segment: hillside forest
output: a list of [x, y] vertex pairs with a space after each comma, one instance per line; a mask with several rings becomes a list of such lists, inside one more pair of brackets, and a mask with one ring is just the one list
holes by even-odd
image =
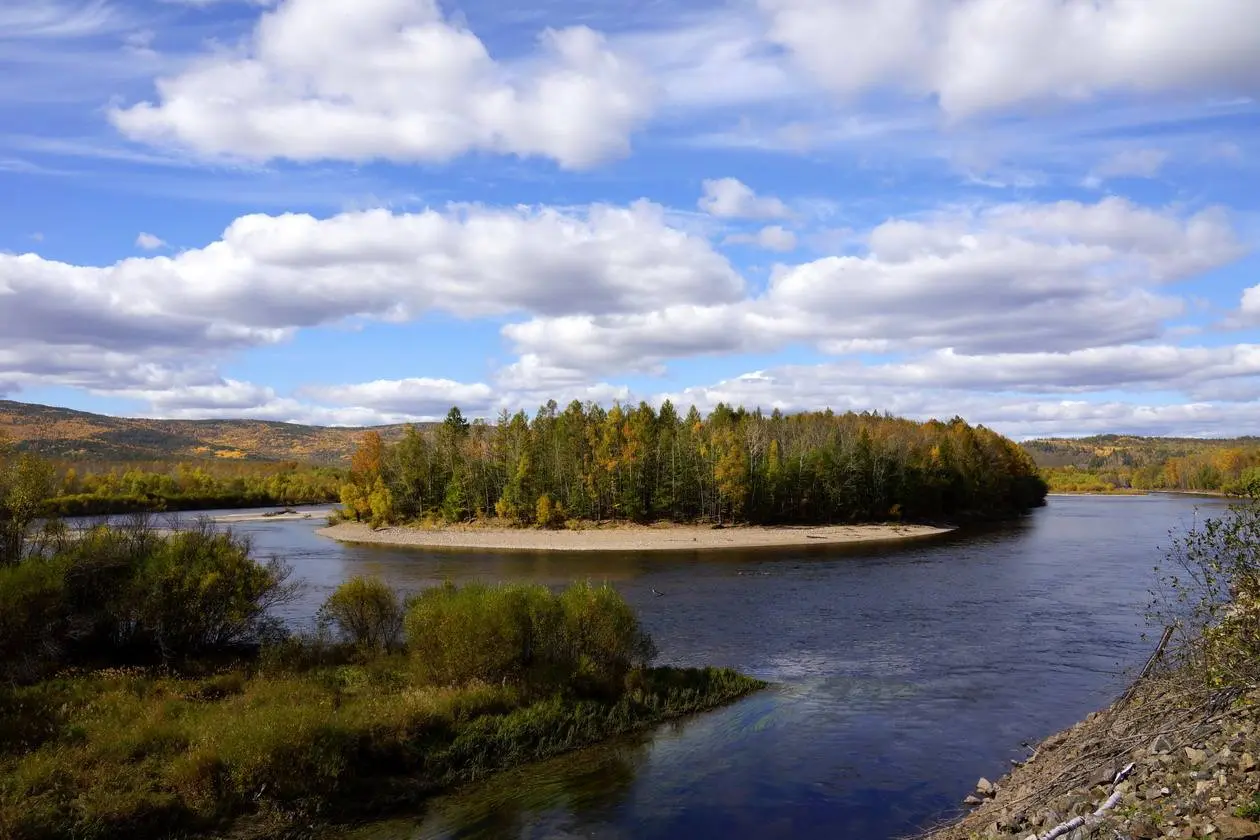
[[423, 521], [442, 524], [494, 517], [520, 525], [553, 527], [576, 521], [693, 522], [775, 524], [873, 521], [998, 519], [1018, 515], [1042, 503], [1047, 489], [1029, 455], [1013, 442], [982, 426], [972, 427], [960, 419], [922, 423], [876, 414], [818, 412], [787, 415], [717, 406], [706, 418], [694, 407], [682, 415], [668, 401], [658, 410], [650, 405], [602, 407], [574, 402], [561, 411], [553, 400], [532, 416], [502, 413], [496, 422], [468, 421], [456, 407], [435, 427], [407, 429], [399, 442], [390, 445], [369, 431], [352, 457], [350, 477], [340, 494], [349, 517], [376, 523]]
[[1023, 445], [1040, 466], [1051, 492], [1106, 492], [1171, 491], [1217, 493], [1232, 495], [1260, 495], [1260, 438], [1213, 439], [1162, 438], [1110, 435], [1078, 439], [1048, 439], [1027, 441]]

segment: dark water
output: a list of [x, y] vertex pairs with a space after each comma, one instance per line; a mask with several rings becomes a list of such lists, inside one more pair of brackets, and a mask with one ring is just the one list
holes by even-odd
[[354, 837], [393, 840], [408, 838], [891, 838], [948, 815], [981, 775], [997, 778], [1022, 751], [1020, 741], [1036, 741], [1106, 703], [1123, 687], [1125, 670], [1141, 663], [1151, 649], [1142, 617], [1156, 562], [1169, 534], [1222, 507], [1215, 499], [1154, 497], [1058, 498], [1016, 526], [925, 543], [878, 549], [784, 549], [729, 553], [577, 555], [455, 553], [341, 546], [314, 536], [311, 522], [249, 523], [258, 550], [284, 554], [310, 584], [305, 611], [351, 573], [375, 573], [407, 589], [451, 579], [563, 581], [582, 576], [611, 580], [640, 611], [666, 663], [728, 665], [776, 683], [775, 687], [730, 707], [652, 733], [504, 775], [438, 800], [424, 814], [360, 829]]

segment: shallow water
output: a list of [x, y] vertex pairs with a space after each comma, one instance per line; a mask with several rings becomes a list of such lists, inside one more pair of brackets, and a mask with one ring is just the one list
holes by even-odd
[[1141, 664], [1153, 643], [1141, 638], [1148, 589], [1168, 533], [1224, 506], [1218, 499], [1150, 497], [1052, 498], [1049, 506], [1011, 527], [898, 546], [813, 548], [676, 554], [498, 554], [340, 545], [316, 536], [311, 522], [242, 523], [260, 552], [285, 555], [309, 586], [290, 618], [309, 615], [330, 589], [351, 574], [373, 573], [409, 590], [450, 579], [529, 580], [559, 585], [578, 576], [612, 581], [639, 610], [668, 664], [725, 664], [776, 683], [774, 687], [731, 706], [649, 734], [512, 772], [438, 799], [424, 813], [356, 830], [354, 837], [388, 840], [407, 838], [891, 838], [948, 815], [981, 775], [996, 779], [1022, 751], [1020, 741], [1036, 741], [1109, 702], [1124, 686], [1124, 670]]

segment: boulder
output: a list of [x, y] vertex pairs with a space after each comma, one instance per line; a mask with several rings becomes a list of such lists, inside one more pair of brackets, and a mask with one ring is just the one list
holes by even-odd
[[1216, 836], [1222, 840], [1253, 840], [1260, 837], [1260, 824], [1226, 813], [1217, 815], [1212, 819], [1218, 830]]
[[1166, 735], [1160, 734], [1153, 739], [1149, 751], [1153, 754], [1157, 755], [1170, 753], [1174, 747]]
[[997, 790], [995, 785], [986, 778], [982, 777], [978, 781], [975, 789], [977, 793], [984, 797], [991, 797], [995, 795]]

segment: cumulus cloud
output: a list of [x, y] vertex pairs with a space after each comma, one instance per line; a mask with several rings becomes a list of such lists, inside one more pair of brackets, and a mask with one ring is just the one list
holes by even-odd
[[767, 250], [786, 252], [794, 250], [797, 246], [797, 237], [793, 232], [779, 225], [771, 225], [763, 228], [755, 233], [747, 234], [733, 234], [725, 239], [725, 243], [738, 244], [743, 243], [752, 244]]
[[706, 179], [702, 184], [703, 194], [698, 201], [699, 208], [708, 214], [722, 218], [782, 218], [789, 214], [786, 205], [777, 198], [757, 195], [752, 189], [737, 179], [736, 178]]
[[462, 383], [446, 379], [408, 378], [399, 380], [382, 380], [350, 385], [328, 386], [310, 386], [302, 389], [302, 394], [324, 403], [368, 408], [379, 412], [412, 416], [431, 416], [443, 414], [454, 404], [474, 414], [484, 414], [493, 403], [493, 391], [488, 385], [481, 383]]
[[0, 327], [7, 337], [61, 343], [89, 334], [104, 345], [139, 347], [171, 345], [266, 343], [284, 339], [293, 328], [318, 325], [358, 315], [402, 320], [435, 308], [468, 317], [525, 310], [557, 315], [579, 312], [627, 311], [696, 300], [738, 300], [743, 294], [743, 279], [706, 241], [669, 227], [659, 206], [641, 203], [625, 208], [597, 206], [578, 214], [546, 209], [496, 210], [476, 207], [402, 214], [376, 209], [320, 219], [307, 215], [243, 216], [232, 223], [217, 242], [170, 257], [132, 258], [104, 267], [73, 266], [29, 255], [0, 255]]
[[1245, 252], [1223, 213], [1210, 209], [1188, 216], [1149, 210], [1122, 199], [1109, 198], [1094, 204], [1071, 202], [1002, 205], [977, 213], [954, 213], [927, 220], [889, 220], [866, 234], [866, 255], [831, 257], [776, 269], [764, 294], [732, 303], [662, 306], [652, 311], [537, 318], [503, 328], [519, 353], [536, 355], [539, 366], [601, 373], [624, 369], [658, 371], [667, 360], [681, 356], [774, 350], [794, 342], [810, 343], [824, 352], [854, 352], [851, 348], [877, 341], [885, 350], [910, 351], [949, 348], [965, 354], [1018, 352], [1031, 349], [1059, 353], [1159, 339], [1168, 319], [1183, 312], [1183, 301], [1165, 290], [1168, 284], [1233, 261]]
[[1260, 6], [1250, 0], [1030, 0], [1016, 3], [994, 0], [758, 0], [768, 20], [770, 39], [788, 49], [805, 69], [824, 86], [845, 95], [895, 85], [913, 94], [935, 96], [944, 111], [958, 117], [1032, 101], [1077, 101], [1112, 92], [1184, 91], [1203, 88], [1247, 92], [1260, 90]]
[[298, 329], [359, 317], [404, 320], [438, 309], [463, 318], [529, 312], [558, 317], [635, 311], [702, 300], [739, 301], [745, 294], [743, 279], [706, 241], [668, 226], [662, 207], [643, 202], [624, 208], [598, 206], [568, 213], [546, 208], [493, 209], [465, 207], [401, 214], [381, 210], [347, 213], [323, 219], [303, 215], [245, 216], [232, 223], [217, 242], [174, 255], [126, 259], [109, 266], [79, 266], [49, 260], [34, 254], [0, 256], [0, 378], [128, 392], [153, 401], [159, 389], [222, 397], [227, 391], [188, 391], [194, 387], [227, 387], [206, 364], [188, 362], [287, 339]]
[[[0, 382], [6, 390], [54, 383], [143, 400], [163, 416], [238, 416], [354, 425], [439, 417], [451, 403], [489, 414], [555, 400], [638, 398], [608, 377], [662, 373], [671, 360], [713, 354], [768, 352], [803, 343], [825, 354], [898, 353], [901, 360], [876, 366], [842, 358], [821, 366], [760, 372], [690, 394], [698, 403], [721, 395], [764, 406], [885, 408], [918, 416], [945, 405], [980, 423], [993, 416], [1022, 429], [1096, 416], [1059, 397], [1121, 390], [1180, 391], [1189, 401], [1254, 399], [1260, 371], [1260, 347], [1185, 348], [1151, 342], [1168, 341], [1168, 320], [1184, 307], [1171, 285], [1229, 262], [1245, 252], [1222, 211], [1155, 210], [1112, 197], [1098, 202], [1019, 203], [887, 221], [856, 237], [859, 253], [779, 266], [757, 294], [707, 241], [668, 225], [664, 209], [650, 203], [571, 210], [466, 206], [409, 213], [367, 210], [320, 219], [307, 215], [242, 216], [211, 244], [172, 255], [131, 258], [109, 266], [77, 266], [28, 255], [0, 255]], [[463, 318], [504, 317], [502, 333], [517, 355], [486, 384], [425, 377], [312, 387], [291, 394], [221, 376], [214, 364], [233, 351], [285, 340], [298, 329], [360, 317], [409, 321], [435, 309]], [[1073, 407], [1046, 419], [1013, 416], [978, 391], [1024, 392], [1030, 402]], [[1242, 311], [1260, 315], [1260, 297], [1254, 289], [1243, 298]], [[931, 391], [928, 403], [910, 398]]]
[[1260, 418], [1253, 403], [1186, 401], [1177, 405], [1114, 400], [1097, 401], [1048, 397], [1033, 399], [1026, 395], [979, 392], [954, 388], [918, 389], [853, 381], [849, 370], [826, 366], [791, 366], [755, 372], [718, 383], [657, 395], [656, 402], [666, 398], [683, 405], [695, 404], [702, 410], [711, 410], [718, 402], [791, 412], [829, 407], [836, 411], [885, 411], [915, 419], [948, 419], [957, 415], [1018, 439], [1047, 436], [1122, 433], [1153, 435], [1239, 435], [1260, 433]]
[[167, 243], [159, 237], [153, 234], [145, 232], [141, 232], [137, 237], [135, 243], [137, 247], [146, 250], [156, 250], [160, 248], [165, 247]]
[[236, 49], [210, 51], [182, 73], [158, 80], [156, 101], [112, 109], [109, 116], [117, 128], [135, 140], [186, 148], [198, 154], [246, 159], [443, 161], [471, 151], [553, 158], [564, 167], [582, 168], [628, 152], [630, 134], [651, 114], [652, 86], [629, 61], [612, 53], [601, 34], [582, 26], [543, 31], [536, 54], [510, 64], [495, 60], [475, 33], [444, 18], [436, 0], [373, 0], [356, 5], [352, 16], [339, 0], [285, 0], [262, 15], [250, 38]]

